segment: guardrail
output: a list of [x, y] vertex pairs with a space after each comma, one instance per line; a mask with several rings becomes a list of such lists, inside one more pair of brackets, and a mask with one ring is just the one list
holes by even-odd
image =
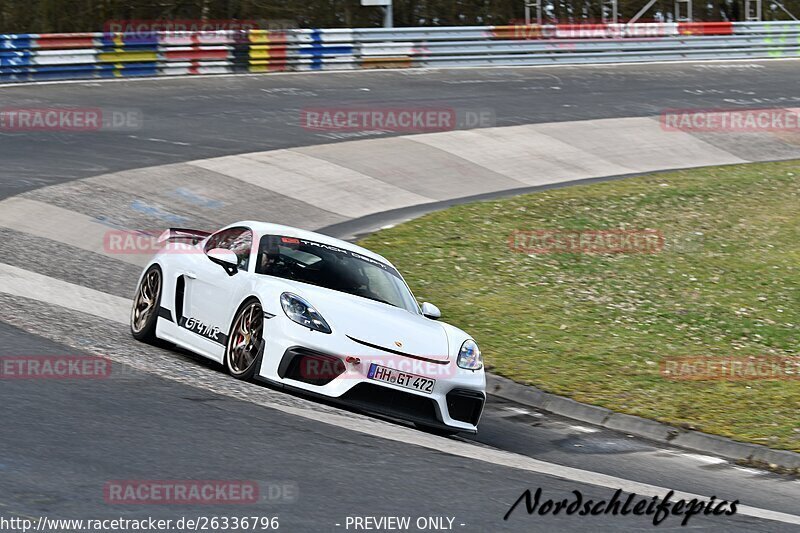
[[146, 34], [99, 33], [65, 34], [0, 34], [0, 81], [8, 82], [41, 80], [285, 71], [470, 66], [566, 64], [679, 60], [684, 59], [720, 59], [800, 57], [800, 23], [774, 22], [702, 23], [552, 25], [332, 29], [260, 30], [204, 32], [162, 32]]

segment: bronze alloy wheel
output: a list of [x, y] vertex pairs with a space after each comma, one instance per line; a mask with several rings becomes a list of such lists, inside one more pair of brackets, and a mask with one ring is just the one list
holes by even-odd
[[157, 265], [153, 265], [144, 274], [140, 283], [133, 301], [130, 324], [133, 336], [138, 340], [149, 342], [155, 341], [155, 329], [158, 313], [162, 288], [162, 274], [160, 269]]
[[230, 374], [239, 379], [249, 379], [255, 374], [259, 350], [263, 336], [264, 316], [262, 308], [258, 301], [252, 300], [243, 306], [234, 320], [228, 340], [226, 352], [226, 365]]

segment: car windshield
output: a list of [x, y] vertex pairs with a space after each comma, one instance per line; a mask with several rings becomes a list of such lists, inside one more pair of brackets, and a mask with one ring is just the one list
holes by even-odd
[[265, 235], [260, 242], [257, 267], [257, 273], [310, 284], [382, 302], [418, 314], [419, 309], [412, 295], [397, 270], [389, 265], [355, 252], [334, 246], [298, 238], [270, 235]]

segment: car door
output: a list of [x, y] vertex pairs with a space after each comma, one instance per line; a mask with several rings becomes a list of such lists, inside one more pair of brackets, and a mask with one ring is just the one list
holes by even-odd
[[[235, 227], [222, 230], [209, 237], [204, 247], [204, 255], [198, 256], [191, 270], [186, 272], [185, 304], [186, 312], [180, 325], [194, 334], [205, 349], [221, 356], [224, 352], [231, 316], [243, 290], [249, 266], [253, 237], [252, 231], [245, 227]], [[214, 248], [221, 248], [233, 251], [238, 258], [237, 273], [230, 275], [224, 267], [208, 258], [207, 253]]]

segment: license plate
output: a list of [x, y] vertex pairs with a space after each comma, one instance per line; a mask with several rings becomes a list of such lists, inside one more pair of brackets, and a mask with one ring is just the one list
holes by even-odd
[[368, 378], [378, 381], [389, 383], [428, 394], [432, 394], [436, 380], [404, 372], [372, 363], [369, 369]]

